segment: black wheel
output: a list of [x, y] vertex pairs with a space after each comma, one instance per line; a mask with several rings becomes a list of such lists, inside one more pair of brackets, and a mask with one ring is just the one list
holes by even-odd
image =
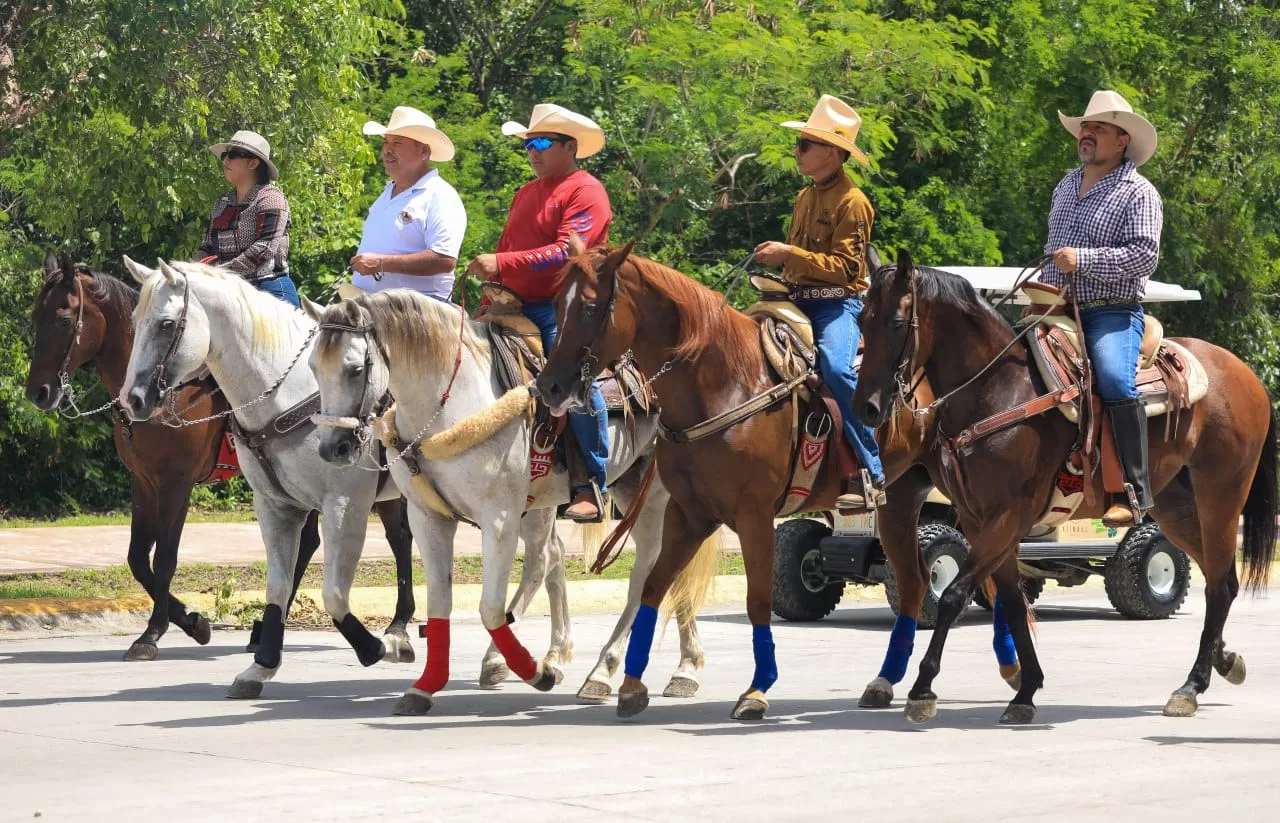
[[[1020, 581], [1020, 587], [1028, 603], [1033, 605], [1042, 593], [1045, 585], [1045, 579], [1027, 576], [1021, 576]], [[986, 611], [992, 611], [994, 603], [988, 601], [983, 587], [978, 587], [975, 591], [973, 602]]]
[[780, 618], [790, 621], [813, 621], [820, 620], [834, 610], [842, 596], [845, 584], [843, 580], [829, 580], [823, 572], [819, 540], [832, 534], [832, 529], [824, 523], [814, 520], [796, 518], [781, 523], [775, 530], [775, 564], [773, 580], [773, 612]]
[[[929, 525], [918, 529], [920, 549], [928, 576], [924, 599], [917, 622], [920, 628], [933, 628], [937, 620], [939, 600], [949, 584], [958, 576], [960, 567], [968, 553], [968, 543], [958, 530], [947, 526]], [[900, 614], [900, 597], [895, 575], [891, 564], [886, 564], [885, 595], [894, 614]], [[966, 603], [961, 615], [967, 610], [969, 604]]]
[[1170, 617], [1180, 608], [1188, 593], [1190, 578], [1190, 559], [1167, 540], [1157, 524], [1149, 523], [1130, 530], [1120, 544], [1116, 554], [1107, 561], [1104, 582], [1110, 603], [1122, 614], [1132, 619], [1161, 619]]

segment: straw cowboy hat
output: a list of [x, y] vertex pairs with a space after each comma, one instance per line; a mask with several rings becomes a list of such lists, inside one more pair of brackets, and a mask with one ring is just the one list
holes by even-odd
[[223, 153], [231, 149], [238, 149], [252, 154], [263, 162], [268, 170], [269, 179], [275, 181], [279, 175], [277, 167], [270, 161], [270, 146], [267, 140], [256, 132], [248, 130], [238, 130], [230, 140], [210, 145], [209, 149], [215, 156], [220, 158]]
[[531, 133], [550, 132], [564, 135], [576, 140], [578, 145], [576, 157], [580, 159], [589, 157], [599, 152], [605, 146], [605, 135], [601, 127], [591, 119], [554, 104], [542, 103], [534, 106], [528, 126], [511, 121], [504, 123], [501, 130], [504, 135], [524, 138]]
[[1096, 121], [1112, 123], [1127, 132], [1130, 138], [1125, 154], [1137, 166], [1141, 166], [1154, 155], [1157, 145], [1157, 132], [1150, 122], [1134, 112], [1129, 103], [1118, 93], [1108, 90], [1099, 90], [1093, 94], [1084, 114], [1078, 117], [1070, 117], [1059, 111], [1058, 115], [1063, 125], [1074, 137], [1079, 138], [1082, 123], [1086, 121]]
[[855, 141], [862, 121], [859, 114], [845, 102], [831, 95], [824, 94], [820, 98], [807, 121], [788, 121], [780, 124], [785, 127], [800, 130], [802, 135], [847, 151], [859, 162], [865, 166], [870, 166], [869, 160], [863, 152], [855, 146]]
[[448, 162], [454, 158], [455, 148], [451, 140], [437, 128], [434, 119], [414, 107], [398, 106], [393, 111], [391, 117], [386, 125], [371, 121], [365, 123], [362, 130], [365, 135], [380, 136], [403, 136], [429, 147], [431, 161]]

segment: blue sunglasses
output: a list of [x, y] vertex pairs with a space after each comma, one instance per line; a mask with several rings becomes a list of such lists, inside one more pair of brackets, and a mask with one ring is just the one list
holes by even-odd
[[567, 142], [568, 138], [558, 138], [544, 137], [543, 136], [526, 139], [523, 144], [526, 151], [535, 150], [540, 152], [550, 148], [553, 143], [563, 143]]

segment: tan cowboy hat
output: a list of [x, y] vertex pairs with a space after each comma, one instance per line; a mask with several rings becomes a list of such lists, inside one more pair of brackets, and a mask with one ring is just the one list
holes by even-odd
[[860, 115], [844, 101], [831, 95], [824, 94], [820, 98], [807, 121], [788, 121], [780, 124], [785, 127], [800, 130], [802, 135], [847, 151], [859, 162], [865, 166], [870, 166], [868, 157], [854, 144], [862, 121]]
[[220, 158], [223, 153], [231, 149], [239, 149], [250, 153], [261, 160], [267, 167], [270, 180], [277, 180], [279, 175], [277, 167], [270, 161], [270, 146], [267, 140], [256, 132], [248, 130], [238, 130], [230, 140], [210, 145], [209, 149], [215, 156]]
[[1059, 111], [1058, 115], [1064, 127], [1078, 139], [1083, 121], [1097, 121], [1113, 123], [1129, 134], [1130, 140], [1125, 154], [1137, 166], [1141, 166], [1153, 156], [1157, 147], [1157, 132], [1150, 122], [1134, 112], [1129, 103], [1119, 93], [1108, 90], [1099, 90], [1093, 94], [1084, 114], [1078, 117], [1070, 117]]
[[524, 138], [531, 133], [548, 132], [565, 135], [576, 140], [578, 145], [576, 157], [580, 159], [589, 157], [599, 152], [605, 146], [605, 135], [601, 127], [591, 119], [554, 104], [542, 103], [534, 106], [528, 126], [511, 121], [504, 123], [501, 130], [504, 135]]
[[414, 107], [398, 106], [393, 110], [391, 117], [385, 126], [373, 121], [366, 122], [362, 130], [365, 135], [380, 136], [397, 135], [406, 137], [429, 147], [431, 161], [448, 162], [454, 158], [455, 148], [451, 140], [437, 128], [434, 119]]

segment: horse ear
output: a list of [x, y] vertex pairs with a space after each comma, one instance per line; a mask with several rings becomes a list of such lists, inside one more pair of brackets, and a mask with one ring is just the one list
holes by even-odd
[[568, 241], [568, 249], [571, 256], [579, 256], [586, 251], [586, 246], [580, 235], [576, 232], [571, 232]]
[[608, 254], [598, 271], [597, 294], [598, 298], [606, 294], [610, 295], [612, 301], [613, 290], [617, 288], [616, 283], [617, 271], [631, 253], [635, 240], [625, 246]]
[[79, 271], [74, 259], [70, 254], [65, 253], [59, 256], [59, 265], [63, 279], [70, 283], [75, 281]]
[[163, 260], [159, 260], [159, 271], [169, 284], [176, 284], [178, 281], [179, 272]]
[[158, 273], [155, 269], [151, 269], [133, 260], [125, 254], [123, 258], [126, 269], [133, 278], [141, 285], [145, 285], [145, 283]]
[[909, 280], [913, 276], [915, 268], [911, 257], [908, 251], [904, 249], [899, 252], [895, 277]]
[[325, 308], [303, 296], [299, 294], [300, 306], [305, 315], [317, 323], [321, 322]]
[[50, 250], [46, 254], [44, 262], [44, 269], [46, 278], [51, 277], [58, 273], [61, 266], [59, 259], [54, 251]]

